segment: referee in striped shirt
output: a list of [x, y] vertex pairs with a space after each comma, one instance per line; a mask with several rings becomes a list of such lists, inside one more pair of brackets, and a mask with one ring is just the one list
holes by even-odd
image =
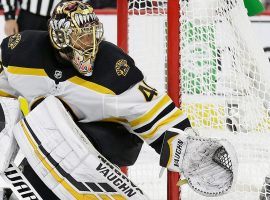
[[[2, 0], [3, 10], [4, 8], [5, 21], [5, 25], [4, 30], [6, 35], [8, 36], [24, 30], [48, 30], [47, 27], [47, 22], [55, 5], [59, 3], [62, 0], [24, 0], [20, 1], [16, 0]], [[20, 5], [19, 14], [17, 19], [15, 18], [15, 14], [17, 5]]]

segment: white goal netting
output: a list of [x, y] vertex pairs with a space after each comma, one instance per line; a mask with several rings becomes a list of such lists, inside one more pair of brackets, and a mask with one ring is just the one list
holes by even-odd
[[[187, 113], [193, 125], [199, 132], [200, 136], [226, 138], [233, 143], [237, 152], [239, 161], [238, 179], [236, 184], [230, 193], [221, 197], [210, 199], [226, 199], [249, 200], [260, 199], [267, 199], [266, 189], [262, 189], [265, 178], [270, 172], [270, 65], [254, 34], [242, 0], [180, 0], [181, 27], [179, 27], [181, 39], [180, 47], [181, 63], [180, 71], [181, 89], [181, 106]], [[167, 0], [134, 0], [129, 2], [129, 29], [128, 33], [129, 43], [129, 53], [134, 59], [138, 67], [146, 74], [148, 84], [155, 86], [159, 91], [166, 91], [167, 76], [166, 72], [167, 64]], [[142, 176], [148, 178], [142, 183], [142, 187], [151, 199], [166, 199], [166, 178], [158, 179], [159, 164], [152, 164], [152, 157], [147, 154], [147, 158], [130, 170], [130, 177], [139, 184]], [[208, 199], [192, 192], [186, 185], [181, 188], [181, 200]], [[135, 173], [146, 174], [141, 176]], [[139, 165], [139, 171], [136, 170]]]

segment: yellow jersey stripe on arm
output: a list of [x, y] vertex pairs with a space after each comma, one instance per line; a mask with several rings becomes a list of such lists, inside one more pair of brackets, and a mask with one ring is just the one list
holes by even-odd
[[12, 74], [17, 74], [28, 75], [43, 76], [48, 76], [44, 69], [38, 69], [28, 68], [20, 67], [12, 66], [8, 66], [7, 69], [8, 72]]
[[172, 122], [177, 120], [177, 118], [179, 118], [184, 115], [184, 111], [183, 111], [179, 109], [177, 109], [173, 114], [167, 117], [163, 120], [158, 123], [152, 131], [146, 134], [141, 135], [139, 136], [146, 140], [147, 139], [149, 139], [153, 137], [158, 130], [162, 127], [171, 123]]
[[17, 98], [17, 97], [10, 94], [2, 90], [0, 90], [0, 96], [3, 97]]
[[77, 85], [79, 85], [88, 89], [90, 89], [100, 93], [107, 94], [115, 95], [115, 93], [111, 90], [105, 87], [95, 83], [87, 81], [83, 79], [76, 76], [72, 77], [67, 80]]
[[132, 121], [129, 122], [131, 127], [134, 127], [138, 125], [148, 121], [159, 111], [160, 111], [161, 107], [162, 107], [166, 104], [171, 101], [170, 97], [167, 95], [165, 95], [152, 109], [145, 114]]

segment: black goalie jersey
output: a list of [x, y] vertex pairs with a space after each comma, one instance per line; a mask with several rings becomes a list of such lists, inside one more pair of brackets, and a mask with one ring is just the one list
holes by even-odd
[[92, 76], [88, 77], [80, 75], [70, 63], [60, 58], [58, 54], [51, 45], [48, 33], [40, 31], [26, 31], [4, 39], [1, 45], [2, 55], [2, 69], [0, 80], [0, 90], [1, 96], [24, 96], [32, 105], [40, 99], [50, 95], [54, 95], [63, 101], [73, 112], [81, 122], [102, 121], [109, 121], [121, 123], [131, 132], [136, 134], [150, 144], [162, 135], [162, 133], [171, 127], [176, 126], [180, 127], [185, 126], [187, 119], [183, 111], [177, 108], [167, 94], [162, 94], [148, 85], [143, 80], [143, 75], [140, 70], [136, 67], [134, 61], [118, 47], [106, 41], [101, 41], [94, 65]]

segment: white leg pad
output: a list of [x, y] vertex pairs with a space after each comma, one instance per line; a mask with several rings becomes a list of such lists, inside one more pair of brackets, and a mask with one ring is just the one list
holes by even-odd
[[120, 199], [141, 200], [148, 199], [138, 187], [134, 184], [116, 167], [107, 160], [97, 151], [71, 118], [60, 101], [56, 98], [50, 95], [14, 127], [14, 135], [18, 143], [25, 155], [30, 165], [45, 184], [61, 199], [69, 200], [78, 199]]
[[13, 135], [12, 130], [15, 125], [19, 120], [21, 116], [20, 107], [19, 108], [19, 103], [17, 100], [9, 98], [1, 97], [0, 98], [0, 103], [4, 113], [4, 119], [1, 120], [1, 123], [5, 123], [3, 128], [0, 132], [0, 173], [3, 173], [4, 171], [8, 166], [13, 156], [17, 149], [17, 145]]

